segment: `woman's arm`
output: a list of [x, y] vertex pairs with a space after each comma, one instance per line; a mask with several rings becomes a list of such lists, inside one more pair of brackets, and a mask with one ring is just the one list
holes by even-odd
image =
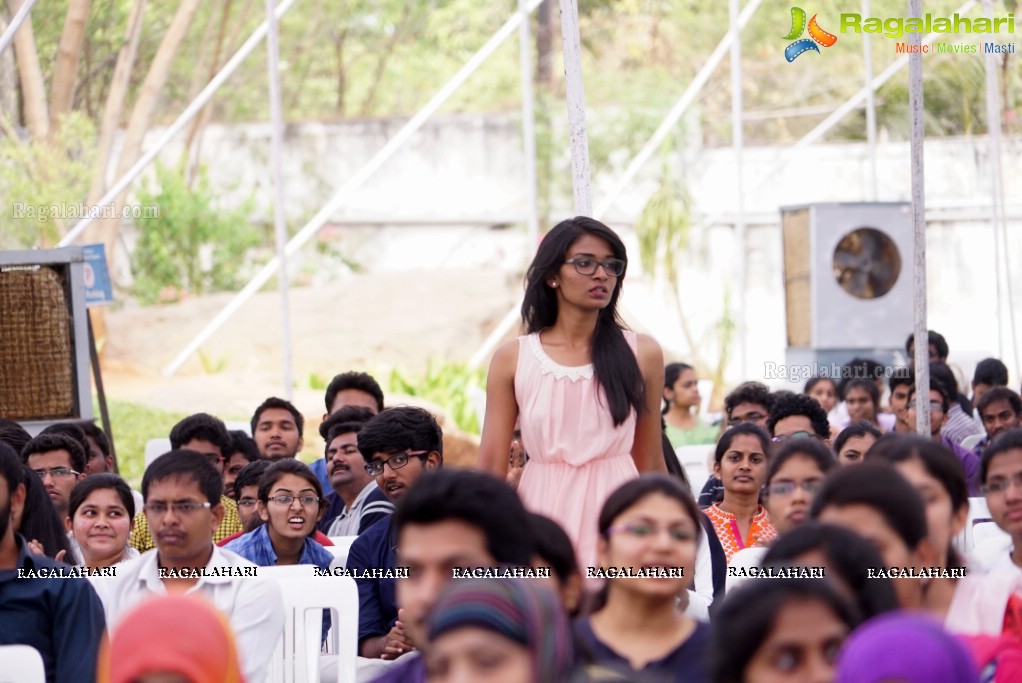
[[638, 335], [637, 343], [639, 368], [645, 383], [646, 410], [638, 415], [632, 451], [632, 455], [639, 473], [650, 472], [667, 473], [666, 464], [664, 460], [662, 444], [660, 410], [664, 383], [664, 371], [663, 354], [657, 342], [649, 335]]
[[516, 371], [519, 342], [517, 339], [500, 346], [492, 358], [487, 377], [486, 404], [477, 468], [505, 479], [509, 468], [510, 448], [518, 415], [518, 408], [514, 387], [514, 376]]

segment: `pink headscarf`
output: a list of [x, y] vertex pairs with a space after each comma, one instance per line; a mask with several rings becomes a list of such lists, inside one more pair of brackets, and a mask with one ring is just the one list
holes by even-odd
[[103, 642], [98, 668], [98, 683], [129, 683], [146, 674], [173, 673], [186, 677], [192, 683], [245, 683], [239, 663], [233, 634], [226, 618], [209, 603], [199, 598], [183, 595], [168, 595], [143, 602], [132, 610], [114, 630], [112, 638]]

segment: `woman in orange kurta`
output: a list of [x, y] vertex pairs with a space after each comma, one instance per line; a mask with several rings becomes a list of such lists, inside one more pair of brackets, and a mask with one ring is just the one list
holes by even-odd
[[720, 438], [715, 453], [714, 474], [721, 479], [725, 491], [723, 500], [710, 506], [705, 512], [711, 521], [729, 562], [735, 553], [746, 547], [766, 546], [777, 534], [767, 512], [759, 503], [759, 496], [766, 479], [770, 437], [762, 428], [752, 423], [742, 423], [730, 429]]

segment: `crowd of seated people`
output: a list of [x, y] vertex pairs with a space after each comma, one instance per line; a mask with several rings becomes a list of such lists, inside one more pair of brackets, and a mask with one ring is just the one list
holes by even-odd
[[[357, 612], [335, 615], [355, 630], [358, 680], [402, 683], [472, 681], [543, 683], [610, 681], [701, 683], [924, 681], [1022, 681], [1022, 398], [1008, 386], [1007, 368], [994, 358], [982, 361], [963, 396], [942, 335], [930, 332], [929, 434], [919, 437], [913, 367], [888, 368], [864, 357], [848, 363], [849, 377], [812, 377], [798, 394], [747, 381], [727, 394], [720, 423], [700, 414], [697, 369], [682, 363], [666, 364], [662, 399], [663, 464], [647, 461], [622, 483], [588, 482], [596, 512], [581, 515], [585, 533], [534, 509], [514, 486], [546, 471], [536, 423], [510, 433], [507, 476], [444, 464], [444, 435], [437, 417], [421, 407], [386, 405], [379, 383], [363, 372], [340, 373], [328, 386], [316, 461], [304, 464], [305, 418], [295, 404], [271, 396], [254, 408], [248, 431], [230, 431], [219, 417], [195, 412], [169, 430], [171, 449], [148, 464], [136, 490], [118, 474], [109, 438], [91, 422], [58, 422], [33, 437], [14, 421], [0, 421], [0, 645], [25, 644], [40, 654], [48, 682], [268, 681], [286, 619], [284, 592], [261, 568], [290, 565], [352, 573], [358, 596]], [[603, 294], [580, 295], [579, 283], [619, 283], [625, 270], [615, 253], [592, 239], [564, 265], [563, 278], [544, 281], [561, 307], [598, 308]], [[713, 441], [713, 471], [707, 480], [689, 481], [672, 448]], [[979, 502], [1001, 535], [982, 552], [964, 541]], [[553, 361], [535, 366], [568, 382], [600, 380]], [[636, 353], [645, 368], [649, 349], [626, 335], [614, 353]], [[541, 335], [521, 347], [520, 353], [545, 353]], [[595, 538], [595, 561], [578, 549], [584, 537]], [[522, 414], [535, 421], [536, 408], [522, 394]]]

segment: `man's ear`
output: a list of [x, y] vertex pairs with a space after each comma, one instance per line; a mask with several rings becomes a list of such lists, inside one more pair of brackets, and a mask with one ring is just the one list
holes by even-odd
[[12, 491], [9, 499], [12, 516], [16, 519], [22, 519], [22, 516], [27, 495], [27, 490], [25, 484], [21, 483]]
[[219, 528], [220, 524], [224, 517], [226, 511], [223, 505], [219, 500], [217, 503], [211, 507], [212, 526], [213, 533]]
[[441, 462], [441, 457], [438, 451], [431, 451], [427, 456], [424, 469], [430, 470], [439, 469]]

